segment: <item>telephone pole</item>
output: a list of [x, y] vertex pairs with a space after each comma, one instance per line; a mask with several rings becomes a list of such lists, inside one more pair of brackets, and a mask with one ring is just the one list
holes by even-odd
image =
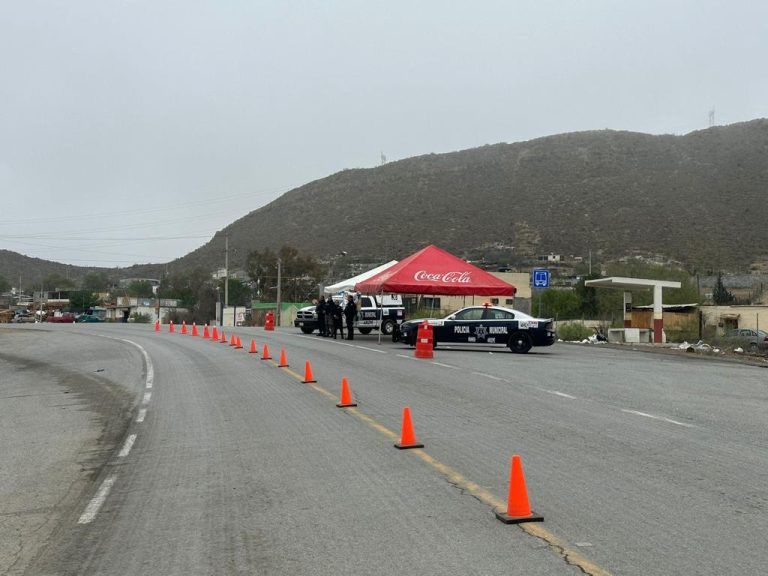
[[228, 269], [228, 233], [225, 236], [225, 285], [224, 304], [225, 310], [228, 306], [228, 282], [229, 278]]

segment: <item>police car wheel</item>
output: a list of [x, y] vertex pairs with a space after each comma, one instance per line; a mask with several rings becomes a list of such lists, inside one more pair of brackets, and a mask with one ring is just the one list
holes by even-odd
[[387, 320], [386, 320], [382, 323], [381, 328], [382, 334], [386, 335], [390, 335], [394, 331], [395, 323], [393, 320], [389, 319]]
[[530, 337], [527, 333], [518, 331], [512, 334], [508, 342], [508, 346], [512, 352], [524, 354], [528, 352], [532, 347], [532, 342]]

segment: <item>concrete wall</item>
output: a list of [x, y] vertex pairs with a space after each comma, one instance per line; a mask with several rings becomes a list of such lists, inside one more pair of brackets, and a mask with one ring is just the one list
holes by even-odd
[[722, 333], [725, 329], [732, 328], [738, 328], [761, 329], [768, 332], [768, 306], [702, 306], [701, 309], [705, 326], [714, 326], [718, 328], [718, 333]]

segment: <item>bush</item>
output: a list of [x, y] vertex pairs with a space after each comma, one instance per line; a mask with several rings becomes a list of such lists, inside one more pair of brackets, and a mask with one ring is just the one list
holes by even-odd
[[131, 320], [135, 323], [150, 323], [151, 319], [150, 315], [146, 314], [139, 313], [135, 313], [130, 316]]
[[557, 329], [557, 334], [559, 338], [565, 341], [580, 341], [586, 339], [594, 334], [594, 330], [579, 322], [570, 322], [559, 325]]

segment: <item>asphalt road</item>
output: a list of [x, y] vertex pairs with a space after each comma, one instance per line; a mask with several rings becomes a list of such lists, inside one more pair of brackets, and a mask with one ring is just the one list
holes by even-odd
[[[713, 360], [560, 344], [520, 356], [501, 351], [436, 350], [434, 361], [415, 360], [410, 349], [368, 336], [346, 343], [287, 331], [238, 330], [246, 350], [133, 324], [17, 327], [0, 330], [4, 437], [10, 428], [16, 468], [2, 475], [17, 489], [0, 493], [4, 531], [18, 535], [0, 557], [9, 574], [450, 574], [764, 574], [767, 557], [764, 542], [768, 527], [768, 370]], [[532, 508], [545, 516], [545, 523], [506, 527], [495, 519], [492, 508], [505, 505], [511, 454], [521, 454]], [[415, 430], [424, 450], [396, 451], [403, 407], [411, 407]], [[358, 408], [337, 409], [341, 377], [347, 376]], [[275, 361], [245, 352], [254, 336], [260, 354], [266, 341]], [[300, 383], [309, 359], [318, 384]], [[37, 492], [48, 495], [40, 506], [26, 500]], [[276, 367], [282, 346], [290, 367]], [[31, 477], [38, 486], [25, 492], [19, 488]]]

